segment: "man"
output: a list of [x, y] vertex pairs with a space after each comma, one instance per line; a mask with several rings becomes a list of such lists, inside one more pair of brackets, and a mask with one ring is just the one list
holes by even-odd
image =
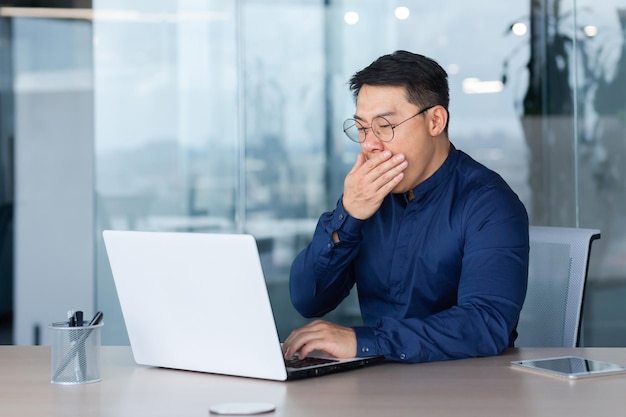
[[427, 57], [403, 51], [381, 57], [351, 78], [350, 87], [356, 97], [356, 111], [353, 119], [345, 120], [344, 130], [349, 138], [361, 144], [362, 151], [344, 181], [344, 192], [335, 209], [321, 216], [310, 244], [293, 261], [290, 279], [291, 300], [296, 309], [305, 317], [319, 317], [334, 309], [356, 284], [364, 326], [350, 328], [319, 320], [293, 331], [283, 344], [284, 357], [289, 358], [298, 353], [301, 359], [316, 349], [338, 357], [381, 355], [395, 361], [422, 362], [499, 354], [515, 342], [516, 325], [526, 292], [528, 265], [528, 216], [522, 203], [501, 177], [454, 147], [448, 138], [449, 100], [447, 74], [437, 63]]

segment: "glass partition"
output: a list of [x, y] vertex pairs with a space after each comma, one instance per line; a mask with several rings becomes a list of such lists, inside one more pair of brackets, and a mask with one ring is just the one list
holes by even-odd
[[126, 335], [100, 232], [108, 228], [116, 229], [203, 232], [236, 230], [240, 177], [239, 170], [244, 161], [240, 160], [239, 53], [236, 30], [237, 10], [234, 2], [160, 1], [147, 0], [142, 2], [102, 1], [94, 3], [94, 41], [96, 189], [97, 213], [97, 260], [98, 304], [100, 309], [107, 312], [107, 323], [102, 336], [111, 343], [125, 340]]
[[[97, 233], [106, 228], [147, 230], [248, 232], [257, 238], [281, 337], [305, 321], [290, 306], [287, 284], [290, 262], [309, 240], [320, 212], [333, 208], [342, 191], [343, 177], [353, 164], [359, 147], [345, 139], [340, 123], [354, 113], [354, 102], [346, 84], [351, 75], [381, 55], [402, 48], [433, 57], [448, 71], [451, 91], [450, 136], [454, 144], [503, 176], [526, 204], [533, 224], [602, 228], [602, 239], [593, 246], [584, 344], [623, 343], [626, 337], [624, 326], [605, 320], [624, 308], [605, 310], [603, 301], [624, 286], [624, 182], [626, 57], [624, 51], [625, 1], [602, 2], [563, 0], [456, 3], [454, 9], [420, 1], [354, 0], [240, 1], [148, 0], [140, 1], [96, 0], [94, 4], [94, 55]], [[98, 237], [96, 271], [99, 308], [108, 312], [104, 343], [115, 344], [126, 339], [102, 243]], [[347, 324], [358, 322], [358, 304], [352, 298], [329, 318]], [[601, 330], [606, 325], [612, 326], [611, 336]]]
[[[583, 321], [583, 335], [585, 345], [608, 346], [625, 346], [626, 334], [624, 326], [626, 313], [622, 301], [626, 295], [626, 181], [626, 0], [598, 2], [587, 0], [576, 0], [574, 14], [574, 28], [562, 33], [572, 40], [568, 43], [572, 60], [571, 72], [575, 77], [572, 83], [575, 87], [572, 99], [575, 104], [575, 142], [578, 149], [575, 155], [575, 205], [579, 226], [601, 229], [602, 237], [593, 246]], [[564, 221], [557, 201], [553, 201], [549, 211], [555, 214], [554, 221]], [[567, 18], [566, 10], [561, 10], [563, 16]]]

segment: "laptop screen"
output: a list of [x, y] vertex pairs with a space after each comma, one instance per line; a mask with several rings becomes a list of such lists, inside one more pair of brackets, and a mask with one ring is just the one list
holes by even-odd
[[257, 248], [255, 239], [251, 235], [121, 231], [104, 231], [103, 236], [133, 354], [137, 363], [155, 366], [279, 380], [286, 380], [286, 371]]

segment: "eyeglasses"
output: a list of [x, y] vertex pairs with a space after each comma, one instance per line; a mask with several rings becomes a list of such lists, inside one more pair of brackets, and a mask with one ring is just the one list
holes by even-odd
[[373, 119], [370, 127], [365, 127], [357, 120], [350, 118], [345, 120], [343, 124], [343, 131], [349, 139], [357, 143], [362, 143], [366, 140], [367, 131], [371, 129], [372, 131], [378, 139], [384, 142], [389, 142], [393, 140], [394, 136], [395, 128], [407, 121], [427, 111], [436, 106], [437, 105], [431, 105], [421, 110], [414, 115], [394, 125], [389, 122], [385, 117], [378, 116]]

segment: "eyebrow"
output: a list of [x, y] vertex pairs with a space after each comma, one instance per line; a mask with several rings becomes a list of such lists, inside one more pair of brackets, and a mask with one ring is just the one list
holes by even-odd
[[[372, 119], [372, 120], [377, 117], [385, 117], [392, 116], [398, 114], [395, 112], [389, 111], [379, 114], [375, 115]], [[353, 117], [355, 120], [364, 121], [366, 120], [355, 114]]]

